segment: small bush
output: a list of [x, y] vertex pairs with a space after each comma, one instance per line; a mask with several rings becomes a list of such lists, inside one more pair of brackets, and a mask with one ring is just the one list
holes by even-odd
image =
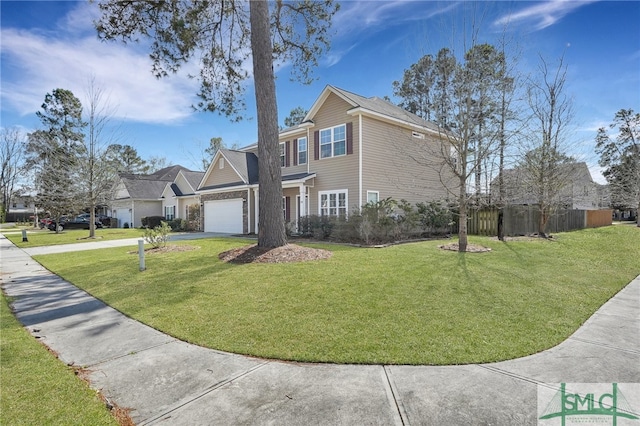
[[186, 231], [187, 229], [187, 221], [184, 221], [186, 220], [180, 218], [176, 218], [168, 222], [168, 224], [172, 231], [175, 232]]
[[127, 222], [125, 222], [123, 226], [123, 228], [128, 229], [129, 229], [129, 223]]
[[147, 216], [149, 217], [144, 217], [141, 219], [142, 225], [145, 228], [150, 228], [152, 229], [156, 227], [161, 226], [162, 221], [166, 219], [162, 216]]
[[153, 228], [144, 228], [143, 238], [147, 243], [152, 245], [154, 248], [165, 247], [168, 240], [168, 236], [171, 231], [171, 228], [167, 222], [162, 221], [160, 225]]
[[336, 219], [326, 216], [311, 215], [306, 217], [301, 218], [299, 229], [300, 234], [305, 237], [310, 237], [319, 240], [327, 240], [331, 235], [332, 230], [335, 224]]

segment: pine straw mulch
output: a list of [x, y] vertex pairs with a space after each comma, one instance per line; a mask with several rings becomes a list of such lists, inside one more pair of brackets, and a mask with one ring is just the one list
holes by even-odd
[[268, 248], [258, 247], [256, 243], [223, 252], [218, 255], [219, 259], [225, 262], [237, 264], [258, 263], [287, 263], [329, 259], [333, 253], [327, 250], [305, 247], [294, 244], [287, 244], [283, 246], [275, 248]]

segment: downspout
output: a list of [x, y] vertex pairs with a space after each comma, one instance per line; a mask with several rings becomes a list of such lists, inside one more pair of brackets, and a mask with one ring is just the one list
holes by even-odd
[[359, 164], [358, 168], [359, 194], [359, 202], [358, 207], [361, 212], [363, 201], [363, 169], [362, 171], [363, 165], [363, 145], [362, 122], [362, 114], [359, 114], [359, 126], [358, 130], [359, 136], [358, 140], [359, 146]]

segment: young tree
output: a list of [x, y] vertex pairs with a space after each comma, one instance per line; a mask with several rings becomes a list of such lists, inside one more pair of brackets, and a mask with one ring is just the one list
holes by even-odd
[[166, 157], [158, 156], [151, 156], [146, 162], [146, 166], [143, 172], [145, 174], [151, 174], [164, 168], [169, 166], [168, 161]]
[[102, 14], [96, 25], [100, 38], [109, 40], [133, 41], [138, 36], [152, 39], [151, 52], [154, 73], [158, 76], [165, 76], [176, 71], [194, 56], [201, 58], [199, 101], [197, 108], [208, 111], [218, 111], [237, 120], [243, 107], [244, 81], [250, 76], [244, 66], [252, 55], [258, 121], [259, 201], [259, 228], [258, 245], [264, 247], [276, 247], [287, 244], [281, 208], [281, 174], [279, 158], [277, 107], [273, 66], [274, 60], [291, 61], [294, 76], [304, 82], [309, 82], [309, 76], [319, 57], [329, 44], [327, 32], [333, 15], [339, 7], [330, 0], [284, 2], [280, 0], [268, 4], [266, 0], [255, 0], [248, 3], [213, 1], [149, 2], [125, 2], [111, 0], [100, 3]]
[[596, 151], [600, 156], [599, 164], [606, 169], [603, 173], [610, 187], [612, 206], [619, 208], [637, 208], [637, 225], [640, 226], [640, 113], [636, 113], [631, 109], [621, 109], [615, 115], [614, 120], [608, 127], [617, 130], [617, 135], [613, 141], [604, 127], [598, 129], [596, 140]]
[[[495, 152], [499, 134], [497, 122], [500, 91], [507, 77], [503, 71], [506, 58], [492, 46], [487, 44], [473, 44], [466, 54], [460, 63], [448, 48], [441, 49], [433, 62], [423, 57], [419, 63], [407, 70], [402, 84], [395, 84], [396, 94], [402, 96], [403, 104], [424, 117], [434, 117], [443, 143], [425, 145], [426, 155], [414, 157], [419, 163], [438, 171], [443, 182], [450, 191], [454, 186], [459, 210], [459, 251], [467, 251], [467, 212], [472, 202], [479, 202], [480, 178], [483, 165]], [[474, 175], [476, 179], [476, 198], [469, 195], [470, 179]], [[425, 91], [429, 94], [420, 99], [419, 93]], [[451, 185], [452, 177], [456, 185]]]
[[51, 94], [47, 94], [41, 110], [35, 114], [40, 118], [44, 129], [29, 134], [27, 148], [28, 159], [27, 164], [36, 171], [37, 203], [59, 222], [61, 216], [78, 208], [80, 191], [78, 183], [79, 165], [78, 159], [84, 138], [83, 128], [87, 125], [82, 119], [82, 106], [80, 101], [71, 91], [63, 89], [55, 89]]
[[113, 141], [114, 135], [108, 133], [108, 125], [114, 113], [110, 108], [102, 90], [96, 86], [92, 79], [87, 89], [88, 104], [86, 121], [87, 125], [87, 134], [80, 148], [79, 164], [80, 168], [79, 182], [82, 188], [83, 198], [88, 204], [90, 216], [89, 237], [95, 239], [95, 211], [97, 206], [109, 200], [117, 174], [110, 164], [106, 154], [109, 147], [114, 146], [108, 143]]
[[301, 123], [304, 118], [308, 112], [304, 107], [298, 106], [290, 111], [289, 116], [284, 119], [284, 127], [292, 127], [296, 126]]
[[3, 128], [0, 134], [0, 163], [1, 167], [0, 174], [0, 190], [2, 198], [1, 201], [3, 212], [8, 213], [11, 207], [11, 201], [15, 190], [15, 186], [24, 169], [24, 156], [26, 145], [26, 136], [16, 127], [10, 128]]
[[534, 78], [529, 79], [527, 94], [528, 105], [531, 111], [531, 117], [523, 146], [528, 150], [520, 164], [523, 175], [527, 180], [527, 186], [532, 189], [539, 211], [538, 234], [542, 237], [546, 237], [546, 229], [548, 222], [559, 202], [559, 196], [562, 189], [571, 177], [570, 168], [564, 165], [570, 160], [566, 154], [568, 141], [567, 137], [573, 115], [571, 99], [565, 93], [567, 67], [564, 63], [564, 57], [561, 57], [555, 69], [550, 68], [544, 58], [540, 57], [539, 74]]

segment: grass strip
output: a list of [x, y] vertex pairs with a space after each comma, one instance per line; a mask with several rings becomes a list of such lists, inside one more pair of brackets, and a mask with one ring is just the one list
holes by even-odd
[[9, 309], [6, 297], [2, 293], [0, 306], [0, 425], [118, 425], [117, 421], [110, 413], [95, 392], [89, 388], [87, 384], [77, 377], [72, 369], [61, 362], [21, 326]]
[[334, 252], [330, 260], [288, 264], [258, 264], [234, 265], [223, 263], [216, 257], [220, 252], [248, 243], [230, 239], [206, 239], [180, 243], [199, 246], [199, 250], [167, 253], [147, 257], [147, 271], [138, 272], [137, 256], [128, 254], [126, 249], [110, 249], [36, 257], [39, 263], [129, 316], [183, 340], [219, 350], [270, 358], [314, 362], [385, 364], [458, 364], [490, 362], [525, 356], [555, 346], [567, 338], [603, 304], [640, 273], [640, 229], [627, 225], [558, 234], [554, 240], [500, 242], [492, 238], [470, 237], [470, 242], [492, 248], [490, 253], [458, 253], [437, 249], [443, 241], [418, 242], [377, 249], [369, 249], [332, 245], [314, 245]]

